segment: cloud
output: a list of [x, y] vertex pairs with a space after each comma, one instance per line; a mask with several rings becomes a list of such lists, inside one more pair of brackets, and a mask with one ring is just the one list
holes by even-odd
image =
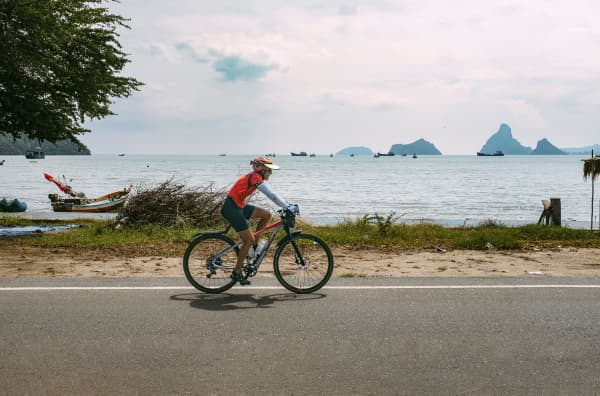
[[[411, 142], [423, 136], [446, 154], [474, 153], [505, 120], [524, 144], [533, 145], [542, 137], [548, 137], [556, 146], [596, 144], [600, 122], [596, 112], [600, 102], [600, 28], [593, 18], [600, 12], [600, 3], [588, 1], [566, 3], [535, 0], [528, 2], [497, 0], [460, 0], [450, 3], [436, 1], [356, 0], [296, 2], [247, 1], [242, 4], [180, 0], [175, 8], [159, 0], [114, 3], [115, 11], [131, 19], [131, 30], [122, 30], [121, 45], [132, 56], [125, 73], [147, 83], [142, 89], [114, 108], [119, 115], [94, 124], [94, 130], [148, 133], [156, 138], [133, 148], [147, 151], [167, 149], [160, 142], [161, 132], [173, 138], [172, 152], [187, 152], [189, 139], [197, 131], [208, 131], [195, 142], [203, 153], [265, 151], [260, 145], [224, 148], [235, 137], [252, 132], [271, 137], [269, 151], [282, 152], [299, 149], [293, 137], [301, 135], [319, 142], [317, 152], [334, 152], [346, 145], [364, 145], [386, 151], [390, 144]], [[98, 138], [94, 144], [107, 146], [89, 147], [96, 152], [114, 148], [107, 139]]]
[[183, 53], [188, 56], [196, 62], [199, 63], [207, 63], [208, 59], [198, 54], [195, 50], [189, 43], [185, 42], [179, 42], [175, 44], [175, 48], [179, 51]]
[[268, 72], [272, 70], [277, 70], [279, 67], [273, 64], [269, 65], [264, 65], [250, 62], [245, 60], [238, 56], [226, 56], [219, 59], [214, 62], [214, 70], [219, 73], [222, 73], [224, 81], [255, 81], [265, 77]]

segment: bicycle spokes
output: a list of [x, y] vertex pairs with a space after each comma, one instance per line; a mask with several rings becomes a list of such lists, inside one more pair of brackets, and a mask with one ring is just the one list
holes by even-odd
[[276, 254], [274, 265], [275, 274], [284, 287], [292, 291], [299, 293], [311, 292], [317, 290], [325, 284], [331, 275], [333, 268], [333, 257], [329, 249], [324, 242], [314, 235], [303, 234], [293, 236], [293, 239], [281, 245]]
[[232, 286], [234, 282], [231, 278], [231, 274], [236, 264], [239, 250], [229, 238], [219, 235], [210, 235], [198, 239], [192, 242], [188, 248], [184, 257], [184, 271], [188, 279], [194, 286], [203, 291], [210, 292], [220, 292], [226, 290]]

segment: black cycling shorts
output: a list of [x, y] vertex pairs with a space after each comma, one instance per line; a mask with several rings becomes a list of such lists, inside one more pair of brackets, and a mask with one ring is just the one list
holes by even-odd
[[249, 224], [248, 220], [251, 216], [256, 206], [250, 204], [246, 204], [243, 208], [239, 208], [232, 199], [228, 196], [225, 201], [223, 205], [221, 210], [221, 214], [231, 225], [237, 232], [240, 232], [249, 229]]

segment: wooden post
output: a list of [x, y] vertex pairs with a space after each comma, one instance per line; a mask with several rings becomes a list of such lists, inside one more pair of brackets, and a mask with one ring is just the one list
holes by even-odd
[[551, 206], [552, 210], [551, 214], [552, 220], [552, 224], [555, 225], [561, 226], [561, 202], [560, 198], [550, 198]]

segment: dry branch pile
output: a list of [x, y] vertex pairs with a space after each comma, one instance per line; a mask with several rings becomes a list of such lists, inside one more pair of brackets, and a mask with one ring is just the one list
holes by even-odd
[[223, 222], [220, 212], [221, 207], [226, 195], [225, 192], [215, 190], [212, 184], [203, 188], [195, 188], [187, 187], [183, 184], [177, 183], [170, 179], [155, 187], [138, 186], [134, 194], [130, 196], [121, 213], [122, 223], [132, 226], [139, 226], [147, 224], [155, 224], [163, 226], [179, 226], [210, 227]]

